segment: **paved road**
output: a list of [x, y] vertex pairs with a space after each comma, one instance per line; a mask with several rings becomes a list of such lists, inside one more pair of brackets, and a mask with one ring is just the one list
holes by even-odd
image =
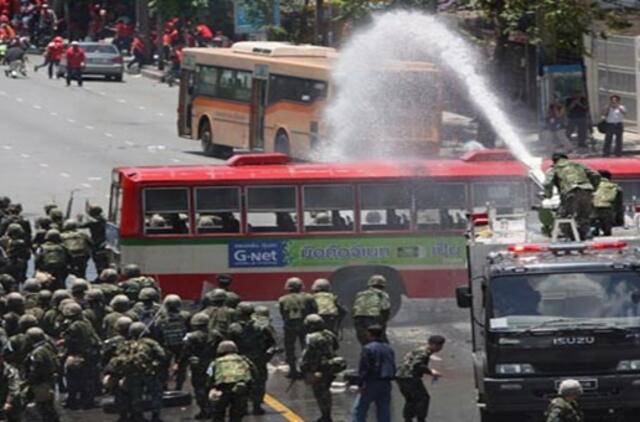
[[[176, 90], [140, 77], [127, 77], [124, 83], [107, 82], [102, 80], [87, 81], [83, 88], [65, 86], [63, 81], [49, 81], [43, 73], [38, 73], [25, 80], [10, 80], [0, 76], [0, 112], [2, 127], [0, 142], [0, 166], [3, 180], [0, 193], [22, 203], [28, 216], [40, 215], [43, 202], [53, 200], [65, 205], [70, 190], [78, 189], [75, 211], [81, 211], [85, 199], [106, 206], [111, 168], [122, 165], [138, 165], [217, 162], [199, 154], [199, 145], [177, 137], [175, 128]], [[447, 422], [477, 421], [478, 417], [474, 411], [467, 314], [455, 308], [453, 301], [405, 300], [402, 309], [391, 326], [390, 336], [399, 360], [405, 352], [423, 342], [429, 334], [442, 333], [449, 339], [440, 361], [435, 361], [433, 365], [445, 375], [439, 384], [428, 387], [432, 394], [432, 420]], [[282, 372], [275, 372], [270, 380], [269, 393], [299, 416], [284, 415], [271, 409], [266, 417], [246, 419], [265, 421], [298, 420], [311, 421], [318, 417], [313, 399], [308, 388], [301, 384], [295, 385], [289, 393], [285, 393], [287, 383]], [[351, 329], [347, 330], [342, 345], [342, 352], [353, 367], [357, 362], [359, 347]], [[350, 393], [335, 394], [335, 421], [346, 421], [353, 397]], [[112, 421], [114, 417], [102, 415], [99, 411], [79, 412], [66, 413], [64, 419], [70, 421]], [[165, 420], [190, 420], [196, 410], [191, 407], [184, 409], [173, 409], [165, 412]], [[396, 389], [393, 400], [394, 421], [401, 421], [402, 400]]]

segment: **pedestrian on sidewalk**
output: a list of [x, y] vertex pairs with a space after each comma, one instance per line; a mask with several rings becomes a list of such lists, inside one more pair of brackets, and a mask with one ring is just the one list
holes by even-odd
[[577, 132], [578, 148], [586, 148], [588, 121], [588, 104], [586, 98], [580, 90], [576, 90], [570, 97], [566, 99], [565, 105], [567, 118], [566, 133], [567, 138], [571, 139], [572, 133]]
[[369, 408], [372, 403], [376, 403], [376, 422], [391, 422], [390, 408], [391, 392], [391, 382], [394, 378], [396, 370], [394, 350], [383, 339], [384, 328], [380, 325], [375, 324], [368, 327], [367, 332], [370, 341], [362, 349], [358, 373], [359, 377], [359, 393], [356, 398], [353, 407], [353, 417], [352, 422], [366, 422]]
[[127, 70], [130, 70], [133, 65], [137, 63], [138, 65], [138, 69], [141, 69], [144, 63], [145, 57], [145, 45], [139, 34], [135, 36], [133, 41], [131, 45], [133, 60], [129, 62], [127, 66]]
[[570, 153], [573, 151], [573, 147], [566, 135], [565, 128], [565, 117], [563, 108], [559, 103], [555, 102], [549, 105], [548, 112], [545, 123], [545, 127], [543, 133], [543, 142], [549, 147], [551, 151], [561, 151], [565, 153]]
[[65, 55], [67, 63], [66, 82], [67, 86], [70, 86], [72, 79], [76, 79], [80, 88], [83, 82], [82, 73], [85, 63], [86, 56], [84, 50], [79, 45], [78, 41], [73, 41], [70, 48], [67, 50]]
[[621, 104], [621, 98], [617, 95], [611, 95], [609, 103], [602, 113], [602, 118], [606, 123], [606, 130], [603, 151], [603, 155], [606, 157], [610, 155], [611, 145], [612, 141], [615, 135], [614, 155], [621, 156], [623, 149], [623, 132], [624, 130], [623, 121], [626, 114], [626, 110], [625, 106]]

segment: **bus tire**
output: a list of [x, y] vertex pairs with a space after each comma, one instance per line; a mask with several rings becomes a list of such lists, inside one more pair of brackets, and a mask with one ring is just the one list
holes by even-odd
[[330, 277], [333, 292], [337, 295], [341, 303], [346, 309], [350, 317], [357, 292], [366, 289], [368, 281], [371, 276], [377, 274], [383, 275], [387, 281], [386, 292], [389, 294], [391, 306], [390, 318], [394, 317], [402, 306], [402, 294], [404, 290], [401, 276], [395, 269], [384, 266], [359, 266], [355, 267], [348, 267], [340, 269], [333, 273]]
[[203, 153], [207, 156], [215, 156], [216, 150], [215, 146], [213, 143], [212, 135], [211, 126], [207, 119], [203, 119], [199, 126], [199, 137]]
[[288, 135], [284, 131], [280, 130], [277, 134], [274, 145], [274, 151], [278, 153], [282, 153], [290, 156], [290, 143]]

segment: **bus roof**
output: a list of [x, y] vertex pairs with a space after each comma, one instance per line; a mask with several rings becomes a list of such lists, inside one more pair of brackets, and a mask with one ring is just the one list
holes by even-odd
[[[303, 182], [378, 181], [419, 178], [436, 178], [448, 180], [466, 180], [477, 178], [482, 180], [501, 179], [527, 176], [527, 169], [518, 161], [504, 159], [479, 152], [478, 154], [467, 154], [460, 159], [388, 160], [342, 163], [290, 163], [230, 165], [231, 160], [222, 165], [157, 166], [123, 167], [116, 169], [120, 176], [134, 183], [147, 184], [194, 184], [211, 182], [222, 183], [232, 183], [257, 182], [264, 183]], [[578, 160], [593, 169], [608, 169], [617, 178], [640, 178], [640, 158], [593, 158]], [[543, 167], [548, 168], [549, 163], [545, 161]]]

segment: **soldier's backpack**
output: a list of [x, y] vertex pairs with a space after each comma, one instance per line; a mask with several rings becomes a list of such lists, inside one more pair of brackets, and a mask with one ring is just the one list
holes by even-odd
[[86, 240], [82, 234], [78, 232], [73, 232], [71, 233], [63, 233], [63, 244], [64, 246], [72, 257], [77, 257], [88, 256], [90, 253]]
[[317, 305], [319, 315], [336, 316], [338, 315], [338, 308], [336, 304], [335, 296], [331, 293], [327, 292], [318, 292], [313, 295]]
[[299, 293], [291, 293], [281, 299], [281, 306], [284, 311], [286, 315], [285, 320], [302, 320], [305, 316], [305, 307], [304, 300], [303, 296]]
[[44, 244], [41, 246], [43, 257], [43, 262], [45, 266], [54, 268], [66, 265], [66, 256], [64, 248], [59, 245], [50, 245]]
[[215, 362], [215, 385], [226, 384], [233, 385], [239, 383], [247, 383], [251, 381], [251, 372], [250, 365], [246, 359], [237, 354], [229, 354], [216, 359]]
[[208, 327], [210, 332], [215, 331], [220, 333], [225, 336], [228, 334], [230, 325], [233, 321], [234, 317], [234, 312], [229, 308], [225, 306], [213, 307], [209, 317], [209, 323]]
[[602, 180], [595, 193], [593, 199], [593, 205], [596, 207], [601, 207], [606, 208], [611, 207], [614, 203], [618, 194], [618, 185], [607, 180]]
[[381, 315], [382, 304], [383, 300], [381, 293], [369, 288], [357, 294], [353, 307], [353, 316], [377, 317]]
[[166, 313], [161, 322], [161, 333], [163, 341], [163, 345], [167, 347], [173, 347], [182, 345], [182, 343], [187, 331], [185, 322], [182, 316], [178, 313]]
[[118, 347], [110, 363], [114, 373], [123, 376], [127, 376], [152, 373], [153, 369], [153, 364], [151, 355], [149, 350], [149, 346], [139, 340], [127, 340]]

